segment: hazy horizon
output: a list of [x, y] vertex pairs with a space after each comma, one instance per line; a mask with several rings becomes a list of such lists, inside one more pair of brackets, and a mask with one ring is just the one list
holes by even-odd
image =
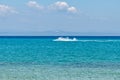
[[8, 32], [10, 33], [6, 32], [2, 32], [1, 31], [0, 36], [120, 36], [118, 33], [107, 33], [93, 32], [74, 32], [60, 31], [42, 31], [40, 32]]

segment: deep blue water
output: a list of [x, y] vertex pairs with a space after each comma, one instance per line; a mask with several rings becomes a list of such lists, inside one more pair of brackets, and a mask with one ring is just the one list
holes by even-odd
[[112, 66], [114, 65], [118, 67], [120, 64], [119, 65], [120, 59], [120, 38], [119, 36], [113, 37], [115, 36], [100, 36], [102, 37], [96, 36], [71, 36], [71, 38], [75, 37], [80, 41], [72, 42], [68, 42], [52, 41], [57, 38], [59, 37], [57, 36], [35, 36], [37, 37], [29, 36], [23, 36], [19, 37], [17, 36], [11, 37], [7, 36], [4, 36], [0, 37], [0, 63], [1, 65], [6, 64], [27, 64], [47, 64], [64, 65], [68, 65], [87, 66], [95, 66], [97, 63], [97, 66]]

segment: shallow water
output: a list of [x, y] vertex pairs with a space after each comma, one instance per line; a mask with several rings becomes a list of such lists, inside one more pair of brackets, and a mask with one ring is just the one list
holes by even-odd
[[12, 66], [0, 67], [0, 79], [3, 80], [120, 80], [120, 69], [112, 69], [96, 68], [85, 68], [71, 67], [67, 67], [51, 66], [47, 66], [33, 65], [35, 66], [31, 65], [33, 66]]

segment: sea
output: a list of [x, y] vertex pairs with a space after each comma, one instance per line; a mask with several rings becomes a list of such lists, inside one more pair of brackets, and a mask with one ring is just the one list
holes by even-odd
[[[70, 38], [77, 38], [77, 41], [53, 41], [59, 37], [60, 36], [1, 36], [0, 39], [0, 80], [120, 80], [120, 36], [70, 36], [68, 37]], [[63, 36], [61, 37], [67, 37], [69, 36]]]

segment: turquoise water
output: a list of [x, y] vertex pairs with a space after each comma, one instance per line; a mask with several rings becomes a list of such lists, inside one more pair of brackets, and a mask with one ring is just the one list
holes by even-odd
[[5, 80], [55, 80], [96, 80], [94, 79], [103, 80], [119, 80], [120, 78], [120, 39], [118, 38], [91, 38], [90, 37], [82, 38], [78, 37], [78, 41], [72, 42], [52, 41], [56, 38], [52, 37], [53, 38], [49, 37], [42, 38], [44, 37], [40, 37], [36, 38], [0, 38], [0, 79]]

